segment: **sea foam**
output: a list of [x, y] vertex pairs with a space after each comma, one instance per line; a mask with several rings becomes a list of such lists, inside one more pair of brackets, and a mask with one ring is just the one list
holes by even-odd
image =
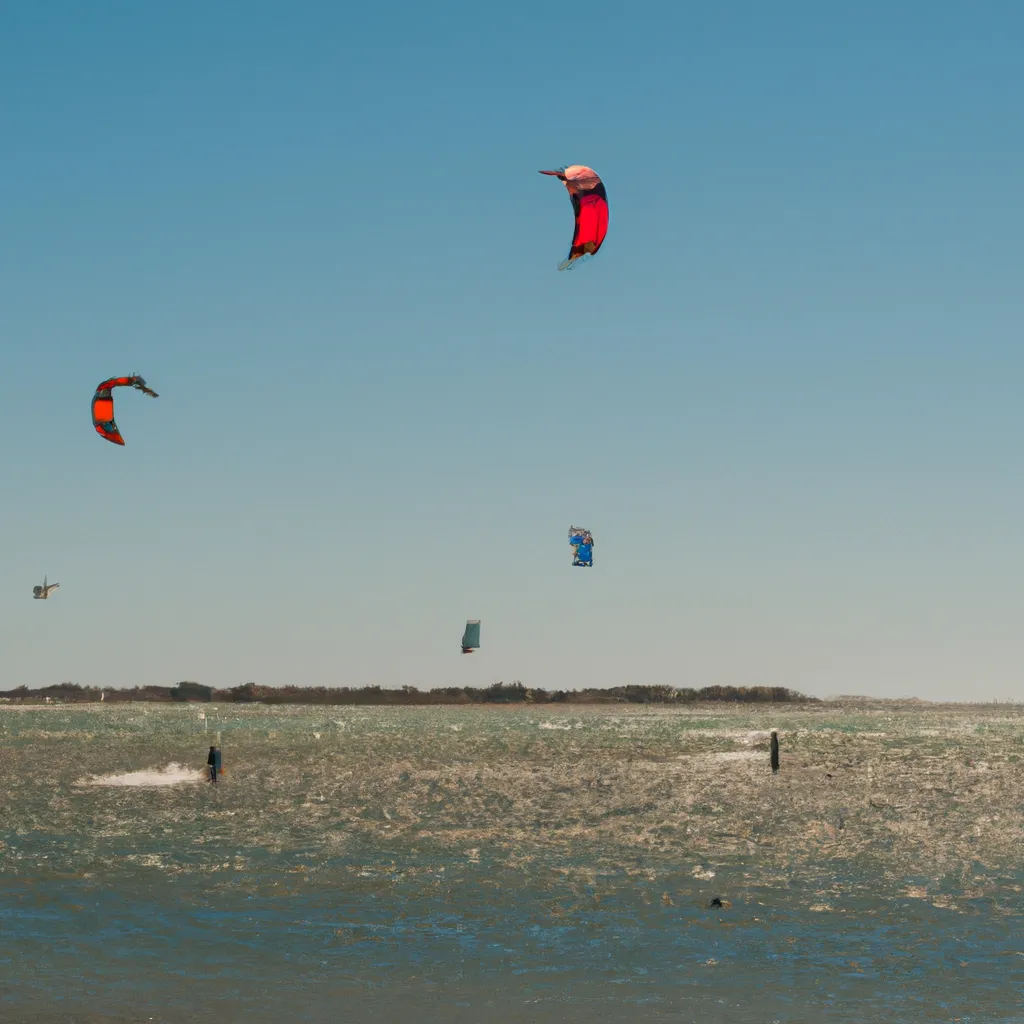
[[206, 772], [186, 767], [178, 763], [172, 762], [162, 769], [150, 769], [92, 777], [81, 781], [80, 785], [128, 787], [158, 787], [197, 782], [206, 778]]

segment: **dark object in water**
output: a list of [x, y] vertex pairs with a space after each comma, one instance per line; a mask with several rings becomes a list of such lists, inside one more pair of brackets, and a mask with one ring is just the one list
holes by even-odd
[[723, 904], [721, 898], [716, 896], [710, 901], [709, 908], [723, 908]]
[[223, 774], [222, 759], [220, 748], [211, 745], [207, 761], [210, 774], [210, 782], [216, 784], [218, 774]]
[[773, 774], [778, 772], [780, 767], [779, 756], [779, 743], [777, 731], [772, 730], [771, 735], [771, 750], [770, 754], [771, 760], [771, 767]]

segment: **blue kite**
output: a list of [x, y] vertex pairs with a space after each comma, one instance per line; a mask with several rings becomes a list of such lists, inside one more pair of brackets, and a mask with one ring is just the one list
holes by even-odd
[[591, 532], [587, 529], [570, 526], [569, 531], [569, 542], [573, 549], [573, 566], [588, 567], [593, 567], [593, 548], [594, 542]]

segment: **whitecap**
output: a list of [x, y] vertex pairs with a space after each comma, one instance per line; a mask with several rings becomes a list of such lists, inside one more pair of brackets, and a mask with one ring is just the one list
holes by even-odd
[[180, 764], [172, 762], [162, 769], [146, 769], [124, 773], [117, 773], [101, 776], [96, 776], [80, 781], [79, 785], [123, 787], [160, 787], [200, 781], [207, 777], [206, 771], [186, 767]]

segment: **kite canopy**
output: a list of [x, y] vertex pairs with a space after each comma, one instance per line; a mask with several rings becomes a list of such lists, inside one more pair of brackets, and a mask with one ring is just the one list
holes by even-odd
[[146, 386], [145, 379], [138, 375], [109, 378], [97, 386], [91, 405], [93, 425], [99, 435], [112, 443], [123, 446], [125, 442], [114, 420], [114, 406], [112, 389], [116, 387], [131, 386], [153, 397], [158, 397], [157, 393]]
[[591, 168], [581, 165], [572, 165], [559, 170], [543, 170], [538, 173], [558, 177], [565, 185], [569, 193], [573, 208], [575, 221], [574, 233], [568, 258], [559, 265], [559, 271], [569, 268], [576, 260], [594, 255], [601, 248], [607, 232], [609, 211], [605, 187], [600, 178]]
[[48, 584], [48, 577], [44, 574], [44, 584], [33, 586], [33, 597], [36, 599], [48, 599], [50, 592], [60, 587], [60, 583]]
[[593, 555], [592, 551], [594, 542], [591, 532], [585, 529], [570, 526], [569, 531], [569, 542], [574, 551], [572, 566], [593, 567]]
[[471, 650], [480, 648], [480, 620], [468, 620], [466, 624], [461, 646], [463, 654], [473, 653]]

